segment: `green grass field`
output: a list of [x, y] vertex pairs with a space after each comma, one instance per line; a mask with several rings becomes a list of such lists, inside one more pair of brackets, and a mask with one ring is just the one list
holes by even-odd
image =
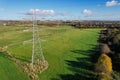
[[0, 52], [0, 80], [30, 80], [28, 76], [24, 73], [23, 72], [20, 67], [17, 66], [19, 65], [17, 65], [5, 56], [4, 53]]
[[[94, 77], [93, 66], [94, 68], [94, 63], [92, 62], [91, 55], [95, 54], [94, 50], [96, 49], [97, 41], [100, 29], [76, 29], [69, 26], [64, 26], [62, 27], [41, 27], [40, 30], [39, 29], [42, 45], [42, 46], [45, 58], [48, 61], [49, 65], [48, 69], [42, 73], [40, 75], [39, 73], [40, 80], [86, 80], [91, 79], [91, 80], [95, 79]], [[7, 51], [14, 55], [14, 56], [22, 61], [29, 62], [31, 61], [31, 57], [32, 47], [30, 39], [31, 40], [32, 38], [32, 32], [29, 28], [27, 28], [31, 31], [25, 32], [23, 30], [28, 29], [23, 27], [2, 27], [1, 25], [0, 34], [0, 46], [4, 46], [7, 45], [8, 47]], [[15, 63], [11, 61], [6, 57], [2, 56], [3, 54], [4, 53], [0, 53], [0, 76], [2, 76], [1, 80], [17, 80], [15, 79], [24, 80], [29, 80], [25, 73], [23, 73], [20, 69]], [[24, 41], [30, 41], [26, 43], [24, 45], [23, 43]]]

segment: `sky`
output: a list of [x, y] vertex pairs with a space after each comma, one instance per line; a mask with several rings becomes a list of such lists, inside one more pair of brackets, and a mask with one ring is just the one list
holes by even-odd
[[31, 17], [35, 11], [35, 15], [36, 14], [38, 19], [55, 20], [120, 20], [120, 0], [0, 0], [0, 20], [16, 20], [31, 19]]

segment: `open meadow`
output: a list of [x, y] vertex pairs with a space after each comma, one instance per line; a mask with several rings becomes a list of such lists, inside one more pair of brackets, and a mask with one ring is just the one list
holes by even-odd
[[[86, 80], [90, 79], [91, 80], [95, 80], [96, 78], [94, 71], [95, 61], [94, 63], [93, 56], [95, 56], [95, 55], [98, 48], [98, 44], [97, 42], [99, 35], [99, 33], [101, 29], [94, 28], [86, 29], [77, 29], [70, 26], [66, 26], [50, 27], [43, 26], [39, 27], [39, 32], [41, 40], [44, 56], [49, 65], [47, 70], [46, 70], [40, 74], [38, 74], [40, 79], [41, 80]], [[0, 47], [5, 46], [7, 46], [7, 50], [4, 52], [1, 51], [0, 54], [0, 80], [30, 80], [26, 73], [24, 73], [22, 69], [16, 64], [5, 56], [5, 53], [8, 52], [10, 53], [18, 59], [23, 62], [27, 62], [29, 63], [31, 62], [32, 48], [32, 29], [31, 27], [27, 27], [7, 26], [0, 26]]]
[[63, 0], [0, 0], [0, 80], [120, 80], [120, 0]]

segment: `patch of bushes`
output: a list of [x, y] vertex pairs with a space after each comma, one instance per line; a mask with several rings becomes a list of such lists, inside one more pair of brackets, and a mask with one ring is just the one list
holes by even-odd
[[112, 71], [112, 65], [111, 58], [110, 57], [103, 53], [104, 54], [100, 54], [102, 55], [100, 56], [96, 65], [96, 69], [98, 72], [111, 73]]
[[[98, 40], [100, 44], [100, 51], [101, 53], [105, 53], [106, 54], [101, 54], [100, 59], [99, 57], [98, 62], [96, 66], [96, 69], [99, 70], [103, 71], [104, 73], [109, 72], [111, 73], [112, 69], [113, 66], [113, 70], [118, 71], [116, 72], [120, 72], [120, 28], [109, 28], [101, 31], [99, 40]], [[112, 71], [112, 75], [111, 75], [114, 80], [117, 80], [115, 79], [114, 78], [115, 74], [114, 76]], [[110, 56], [108, 57], [112, 59], [111, 60], [106, 57]], [[106, 76], [102, 74], [101, 76], [104, 77], [102, 76]], [[110, 80], [108, 79], [103, 79], [106, 80]], [[99, 61], [101, 60], [102, 62]], [[102, 61], [103, 60], [105, 61]], [[103, 63], [104, 62], [106, 63]]]
[[98, 80], [111, 80], [112, 79], [111, 75], [112, 69], [112, 65], [111, 58], [105, 54], [104, 53], [100, 55], [102, 56], [99, 57], [97, 64], [96, 62], [96, 73], [97, 71], [99, 78], [98, 76]]
[[47, 61], [44, 61], [38, 60], [34, 63], [33, 67], [32, 69], [32, 64], [30, 63], [29, 65], [29, 63], [24, 65], [23, 68], [24, 68], [24, 72], [28, 74], [31, 79], [32, 80], [39, 80], [38, 73], [42, 73], [44, 71], [48, 68], [48, 64]]
[[106, 53], [110, 53], [112, 54], [107, 54], [111, 57], [113, 65], [113, 69], [119, 71], [120, 73], [120, 69], [117, 67], [120, 67], [120, 28], [112, 28], [114, 29], [109, 28], [104, 31], [102, 31], [100, 32], [105, 32], [106, 31], [105, 35], [104, 33], [101, 33], [101, 35], [99, 41], [101, 43], [103, 43], [106, 44], [101, 47], [101, 52]]

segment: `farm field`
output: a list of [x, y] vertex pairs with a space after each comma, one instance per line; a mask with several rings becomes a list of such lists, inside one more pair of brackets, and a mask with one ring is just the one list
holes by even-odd
[[[39, 31], [42, 44], [42, 46], [45, 58], [48, 61], [49, 65], [48, 69], [42, 73], [40, 74], [38, 74], [40, 78], [40, 80], [89, 80], [87, 79], [95, 80], [95, 74], [93, 70], [94, 66], [94, 62], [92, 56], [90, 55], [94, 55], [96, 50], [97, 50], [97, 40], [99, 36], [100, 29], [76, 29], [72, 27], [68, 26], [63, 26], [59, 27], [40, 27]], [[32, 32], [31, 28], [27, 27], [20, 27], [4, 26], [0, 26], [0, 46], [8, 46], [7, 51], [8, 52], [15, 56], [15, 57], [23, 62], [30, 62], [31, 60], [32, 44]], [[24, 80], [29, 80], [29, 79], [25, 73], [24, 73], [20, 67], [6, 57], [5, 57], [3, 52], [0, 52], [0, 76], [2, 76], [0, 79], [3, 80], [17, 80], [15, 79]]]

